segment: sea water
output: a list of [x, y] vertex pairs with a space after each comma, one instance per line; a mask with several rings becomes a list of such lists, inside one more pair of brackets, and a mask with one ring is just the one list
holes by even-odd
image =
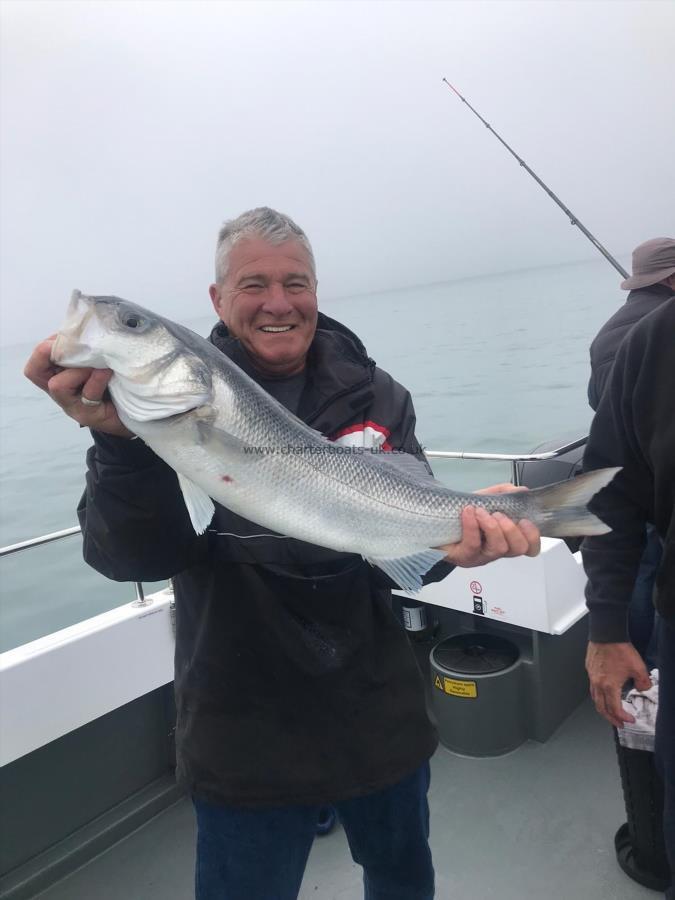
[[[619, 276], [605, 261], [595, 261], [424, 286], [413, 286], [355, 297], [320, 301], [320, 308], [358, 333], [375, 361], [409, 389], [415, 401], [418, 438], [427, 449], [525, 453], [549, 439], [569, 440], [586, 434], [592, 417], [586, 398], [589, 344], [598, 329], [626, 298], [618, 288]], [[76, 525], [76, 507], [84, 486], [86, 449], [91, 443], [87, 429], [81, 429], [23, 377], [22, 370], [33, 344], [44, 336], [37, 333], [27, 345], [3, 348], [0, 369], [0, 546]], [[89, 569], [81, 560], [81, 538], [77, 536], [0, 559], [0, 652], [134, 599], [133, 586], [111, 582]], [[510, 478], [508, 465], [465, 461], [433, 461], [437, 476], [454, 488], [470, 490]], [[208, 335], [214, 318], [207, 316], [181, 320], [200, 334]], [[210, 307], [204, 291], [205, 314]]]

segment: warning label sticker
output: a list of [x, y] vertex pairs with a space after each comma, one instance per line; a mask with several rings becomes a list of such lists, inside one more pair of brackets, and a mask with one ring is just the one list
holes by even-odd
[[450, 695], [469, 698], [477, 698], [477, 689], [476, 682], [470, 681], [462, 681], [445, 677], [442, 678], [437, 674], [434, 679], [434, 686], [438, 689]]

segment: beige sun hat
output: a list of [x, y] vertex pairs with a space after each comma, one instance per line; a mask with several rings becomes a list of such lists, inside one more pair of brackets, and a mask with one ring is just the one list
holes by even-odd
[[631, 290], [646, 287], [662, 281], [675, 273], [675, 239], [663, 237], [659, 237], [647, 241], [636, 247], [632, 254], [632, 276], [622, 282], [620, 288], [626, 290]]

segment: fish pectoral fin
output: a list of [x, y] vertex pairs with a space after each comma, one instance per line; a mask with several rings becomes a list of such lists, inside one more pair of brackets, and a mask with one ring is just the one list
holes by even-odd
[[215, 510], [214, 503], [204, 490], [184, 475], [177, 473], [179, 483], [191, 522], [197, 534], [202, 534], [211, 523]]
[[192, 410], [199, 407], [210, 399], [210, 391], [206, 390], [197, 393], [181, 389], [177, 387], [172, 391], [166, 387], [159, 389], [154, 381], [145, 383], [123, 376], [116, 372], [109, 383], [110, 390], [114, 404], [124, 410], [129, 417], [138, 422], [152, 422], [173, 417]]
[[445, 558], [445, 553], [435, 549], [428, 549], [409, 556], [398, 558], [366, 558], [370, 564], [379, 568], [383, 571], [404, 590], [416, 592], [422, 588], [422, 577], [437, 563]]
[[206, 447], [213, 445], [220, 447], [228, 453], [237, 455], [237, 462], [249, 461], [254, 462], [262, 458], [262, 452], [257, 452], [258, 448], [219, 428], [207, 417], [197, 418], [196, 424], [200, 445]]

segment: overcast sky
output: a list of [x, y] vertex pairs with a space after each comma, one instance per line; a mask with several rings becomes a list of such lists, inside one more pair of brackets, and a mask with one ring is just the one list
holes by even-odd
[[312, 239], [319, 268], [320, 297], [328, 298], [593, 257], [596, 251], [441, 81], [446, 75], [611, 251], [621, 256], [647, 237], [675, 234], [675, 3], [671, 2], [303, 2], [164, 2], [153, 0], [77, 2], [2, 2], [0, 200], [2, 207], [1, 342], [35, 341], [59, 326], [71, 289], [124, 296], [178, 319], [207, 313], [215, 237], [221, 222], [252, 206], [271, 205], [295, 217]]

